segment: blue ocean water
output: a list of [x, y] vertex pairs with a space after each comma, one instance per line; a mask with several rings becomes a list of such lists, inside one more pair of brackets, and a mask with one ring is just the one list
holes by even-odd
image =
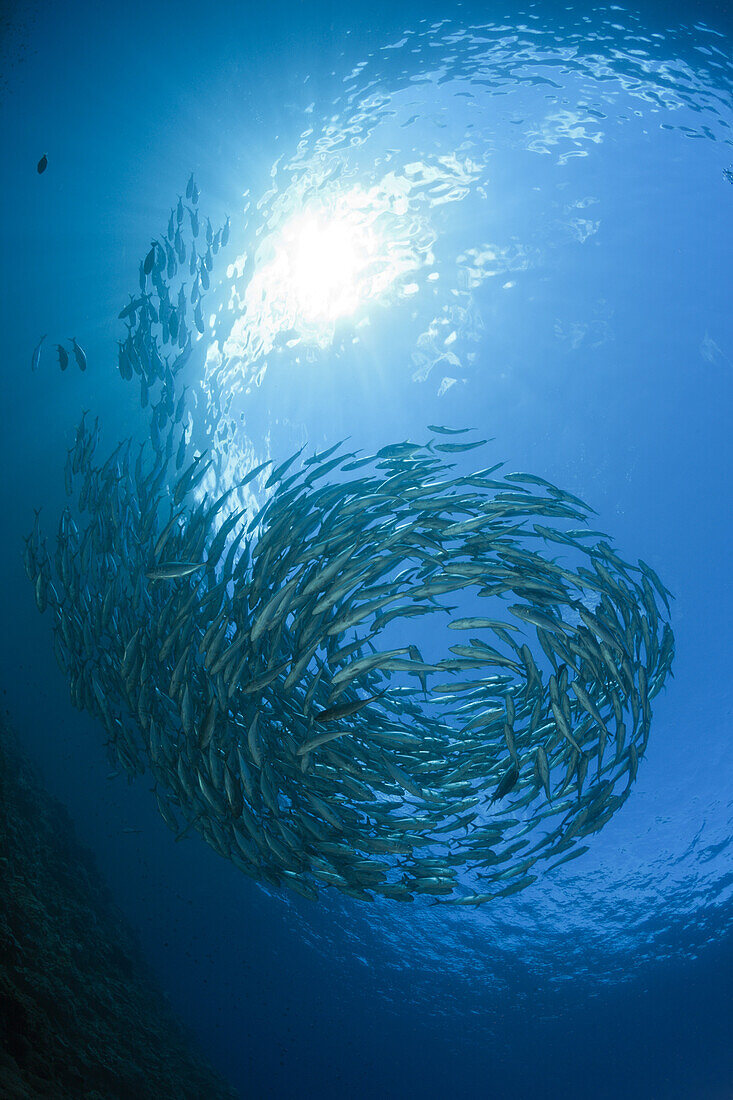
[[[18, 6], [3, 27], [4, 369], [3, 703], [51, 790], [67, 804], [176, 1010], [212, 1061], [244, 1096], [613, 1097], [720, 1100], [733, 1095], [730, 619], [732, 323], [729, 268], [733, 231], [731, 49], [726, 12], [710, 8], [405, 5], [400, 7], [135, 5]], [[49, 622], [37, 615], [19, 552], [38, 505], [53, 522], [64, 502], [62, 467], [82, 408], [99, 415], [108, 448], [140, 425], [139, 397], [116, 373], [117, 314], [137, 284], [138, 263], [163, 226], [192, 169], [213, 224], [231, 216], [231, 244], [215, 272], [218, 298], [194, 365], [201, 409], [223, 385], [236, 429], [228, 459], [284, 457], [304, 443], [319, 449], [347, 436], [355, 450], [421, 437], [427, 423], [473, 426], [494, 439], [486, 458], [540, 474], [588, 500], [622, 552], [648, 561], [674, 592], [675, 677], [655, 701], [651, 738], [630, 798], [579, 859], [518, 894], [475, 910], [359, 902], [327, 893], [316, 903], [255, 885], [194, 835], [177, 845], [158, 814], [146, 780], [110, 779], [97, 723], [70, 708], [67, 684], [54, 663]], [[89, 371], [60, 373], [49, 345], [35, 373], [30, 353], [44, 331], [50, 344], [75, 335], [87, 350]], [[284, 251], [297, 278], [280, 275]]]

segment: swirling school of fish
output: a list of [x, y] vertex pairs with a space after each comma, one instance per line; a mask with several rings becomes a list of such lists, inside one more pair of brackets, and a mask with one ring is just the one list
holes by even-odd
[[[197, 829], [214, 849], [255, 879], [315, 897], [324, 884], [357, 899], [433, 897], [436, 902], [475, 905], [525, 889], [542, 870], [576, 858], [627, 798], [649, 738], [652, 700], [665, 682], [674, 654], [667, 590], [649, 565], [624, 563], [605, 536], [588, 528], [588, 505], [540, 477], [488, 468], [457, 474], [453, 462], [486, 442], [437, 425], [426, 444], [399, 443], [366, 457], [336, 445], [318, 454], [258, 465], [216, 498], [202, 487], [217, 471], [216, 448], [192, 455], [184, 423], [189, 411], [179, 375], [192, 350], [190, 315], [203, 333], [202, 300], [215, 254], [228, 237], [228, 223], [214, 234], [207, 222], [205, 253], [196, 255], [198, 193], [189, 179], [187, 221], [181, 201], [140, 267], [140, 292], [121, 313], [129, 331], [120, 346], [119, 373], [141, 384], [142, 405], [150, 409], [150, 439], [137, 447], [130, 439], [99, 459], [99, 427], [83, 416], [64, 469], [68, 496], [52, 555], [38, 521], [26, 542], [25, 563], [39, 609], [53, 611], [56, 656], [69, 681], [72, 701], [104, 724], [110, 761], [135, 776], [151, 771], [160, 813], [178, 838]], [[252, 517], [240, 505], [245, 485], [262, 484], [266, 502]], [[443, 630], [453, 644], [437, 659], [422, 651]], [[193, 275], [193, 291], [174, 290], [182, 269]]]

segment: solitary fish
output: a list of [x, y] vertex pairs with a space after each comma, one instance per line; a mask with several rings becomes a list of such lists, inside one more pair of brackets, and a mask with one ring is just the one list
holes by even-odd
[[42, 346], [47, 334], [44, 334], [39, 341], [33, 352], [31, 366], [33, 371], [35, 371], [39, 365], [40, 361]]
[[464, 434], [475, 429], [463, 428], [458, 429], [435, 425], [428, 425], [429, 430], [435, 433], [449, 435]]
[[47, 167], [47, 155], [44, 153], [39, 161], [37, 165], [37, 171], [39, 175], [44, 173]]

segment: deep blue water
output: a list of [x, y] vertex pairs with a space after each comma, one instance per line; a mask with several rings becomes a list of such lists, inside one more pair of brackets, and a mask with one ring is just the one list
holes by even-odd
[[[50, 788], [67, 805], [166, 991], [208, 1056], [244, 1096], [630, 1097], [632, 1100], [723, 1100], [733, 1096], [731, 724], [733, 312], [733, 187], [722, 174], [733, 163], [733, 58], [725, 9], [632, 7], [521, 10], [490, 5], [16, 5], [2, 29], [4, 705]], [[117, 313], [136, 286], [137, 266], [193, 169], [201, 191], [201, 209], [233, 221], [227, 263], [249, 257], [237, 294], [260, 277], [271, 302], [244, 342], [222, 262], [222, 310], [204, 344], [230, 341], [233, 412], [245, 414], [238, 446], [278, 460], [305, 441], [322, 448], [349, 434], [355, 448], [417, 437], [427, 423], [465, 424], [493, 437], [496, 460], [533, 471], [588, 499], [618, 546], [655, 567], [676, 596], [674, 678], [656, 700], [649, 746], [630, 800], [591, 842], [589, 853], [526, 891], [475, 911], [282, 897], [247, 880], [197, 838], [176, 844], [160, 818], [146, 780], [109, 779], [101, 735], [93, 720], [74, 711], [53, 658], [50, 627], [37, 613], [19, 554], [36, 505], [53, 518], [62, 504], [65, 452], [82, 408], [92, 408], [111, 448], [142, 416], [116, 369]], [[335, 321], [311, 320], [288, 288], [267, 281], [273, 239], [307, 201], [307, 187], [358, 231], [363, 200], [377, 215], [382, 285], [355, 288], [358, 304]], [[31, 374], [31, 349], [75, 334], [88, 352], [88, 373], [60, 373], [50, 350]], [[294, 329], [292, 347], [277, 348], [277, 332]]]

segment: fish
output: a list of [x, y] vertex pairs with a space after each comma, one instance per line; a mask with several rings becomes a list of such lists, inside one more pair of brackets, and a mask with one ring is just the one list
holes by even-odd
[[48, 161], [45, 152], [40, 159], [37, 164], [37, 172], [39, 175], [44, 173], [47, 167]]
[[317, 748], [337, 738], [345, 736], [353, 732], [348, 730], [337, 730], [339, 731], [330, 732], [318, 735], [297, 748], [296, 753], [299, 757], [307, 756]]
[[349, 717], [358, 712], [371, 703], [382, 697], [385, 693], [384, 690], [365, 699], [360, 699], [353, 701], [328, 707], [315, 715], [315, 721], [320, 724]]
[[118, 314], [118, 319], [124, 320], [133, 315], [144, 306], [145, 299], [141, 297], [134, 298], [131, 294], [130, 301]]
[[196, 572], [204, 567], [204, 563], [188, 562], [166, 562], [161, 564], [146, 572], [146, 576], [152, 580], [171, 580], [186, 577]]
[[539, 745], [536, 752], [536, 758], [538, 774], [546, 795], [548, 802], [551, 801], [550, 778], [549, 764], [546, 751], [543, 745]]
[[39, 367], [40, 362], [42, 346], [47, 334], [44, 334], [40, 339], [33, 352], [31, 366], [32, 371], [35, 371]]
[[143, 268], [142, 268], [144, 275], [148, 275], [152, 272], [156, 257], [156, 245], [154, 241], [143, 262]]
[[501, 801], [509, 793], [513, 790], [517, 783], [519, 778], [519, 769], [516, 763], [512, 763], [505, 772], [492, 797], [491, 802]]
[[451, 629], [459, 630], [474, 629], [495, 629], [496, 627], [515, 630], [517, 629], [513, 624], [509, 624], [495, 620], [477, 617], [471, 617], [454, 620], [448, 624]]
[[430, 424], [428, 428], [431, 432], [444, 435], [451, 435], [464, 434], [475, 429], [463, 428], [451, 428], [443, 426], [439, 426]]
[[87, 365], [87, 361], [85, 352], [77, 342], [76, 338], [73, 337], [68, 339], [72, 345], [72, 350], [77, 364], [82, 371], [86, 371]]
[[65, 348], [57, 343], [56, 348], [60, 368], [63, 372], [67, 369], [69, 362], [69, 357]]
[[451, 453], [461, 453], [469, 451], [485, 445], [489, 440], [485, 439], [466, 443], [451, 443], [435, 444], [435, 450]]

